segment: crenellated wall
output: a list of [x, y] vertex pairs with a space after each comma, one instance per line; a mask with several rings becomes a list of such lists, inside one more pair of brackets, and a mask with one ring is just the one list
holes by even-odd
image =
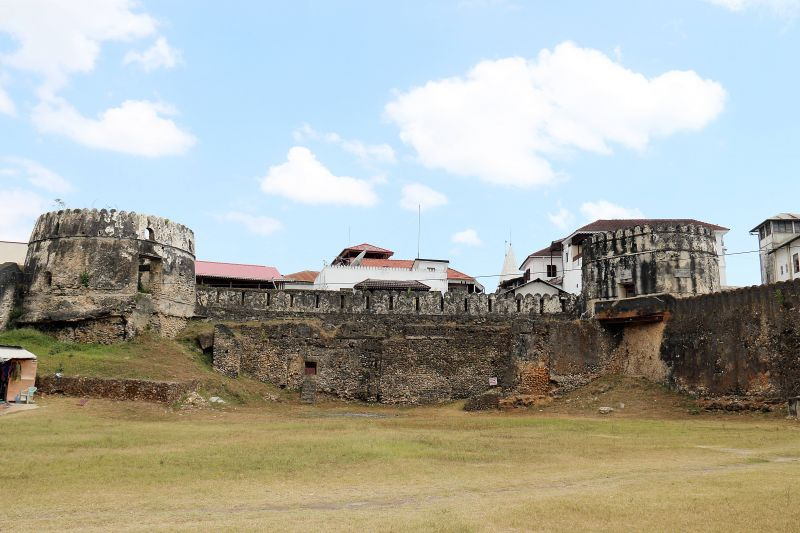
[[584, 243], [583, 250], [582, 284], [584, 298], [588, 302], [600, 299], [615, 299], [649, 294], [664, 293], [676, 295], [690, 295], [712, 293], [721, 289], [719, 259], [716, 247], [717, 239], [713, 231], [701, 225], [651, 226], [644, 225], [627, 228], [613, 232], [598, 233]]
[[493, 295], [452, 292], [445, 293], [433, 292], [355, 291], [272, 290], [258, 289], [232, 289], [197, 286], [196, 315], [225, 320], [255, 320], [279, 313], [327, 314], [332, 313], [384, 315], [509, 316], [571, 314], [576, 311], [576, 298], [572, 296], [528, 295], [515, 299], [497, 298]]

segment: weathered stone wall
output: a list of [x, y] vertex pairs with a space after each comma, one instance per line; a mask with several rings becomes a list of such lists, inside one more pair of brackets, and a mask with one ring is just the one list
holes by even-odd
[[622, 285], [633, 286], [636, 295], [663, 293], [678, 295], [691, 295], [711, 293], [720, 290], [720, 274], [714, 232], [707, 228], [697, 225], [680, 225], [676, 226], [637, 226], [616, 231], [596, 234], [584, 244], [582, 275], [584, 300], [590, 303], [598, 299], [613, 299], [633, 296], [623, 292]]
[[668, 308], [670, 313], [663, 335], [660, 351], [661, 358], [668, 367], [668, 380], [679, 390], [712, 396], [733, 395], [774, 398], [800, 395], [800, 280], [683, 299], [670, 299]]
[[62, 376], [48, 375], [37, 377], [36, 385], [40, 393], [53, 394], [62, 394], [70, 396], [97, 398], [132, 401], [147, 401], [165, 403], [171, 403], [178, 400], [184, 394], [194, 390], [198, 385], [193, 382], [171, 382], [129, 379], [114, 379], [74, 376]]
[[355, 291], [274, 290], [258, 289], [232, 289], [197, 286], [196, 313], [201, 316], [224, 320], [257, 320], [284, 313], [322, 314], [393, 315], [438, 315], [456, 317], [505, 317], [549, 314], [573, 314], [576, 310], [576, 300], [575, 296], [528, 295], [514, 299], [497, 298], [493, 295], [456, 292], [441, 293], [437, 292]]
[[[99, 330], [95, 336], [99, 339], [114, 338], [118, 340], [132, 337], [147, 326], [160, 332], [164, 324], [164, 334], [173, 334], [177, 324], [194, 315], [195, 289], [194, 258], [194, 235], [189, 228], [159, 217], [115, 210], [76, 210], [47, 213], [39, 217], [32, 233], [25, 265], [25, 294], [20, 322], [53, 331], [65, 329], [61, 336], [76, 337], [75, 329], [89, 330], [96, 326]], [[121, 323], [123, 327], [113, 334], [109, 329], [109, 323]]]
[[9, 262], [0, 265], [0, 330], [6, 329], [10, 320], [16, 303], [18, 289], [22, 280], [22, 273], [17, 264]]
[[613, 343], [609, 335], [592, 323], [545, 317], [468, 317], [349, 314], [324, 313], [316, 315], [283, 314], [258, 324], [217, 324], [214, 337], [214, 369], [232, 377], [244, 373], [279, 386], [298, 390], [304, 381], [306, 364], [316, 364], [316, 391], [351, 399], [389, 403], [432, 403], [474, 396], [491, 388], [489, 377], [497, 378], [497, 387], [510, 392], [520, 385], [520, 364], [525, 363], [548, 369], [557, 383], [560, 377], [586, 379], [601, 368]]

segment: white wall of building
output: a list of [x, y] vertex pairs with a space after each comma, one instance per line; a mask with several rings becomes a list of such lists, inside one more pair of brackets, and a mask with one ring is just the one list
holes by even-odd
[[28, 243], [13, 242], [5, 241], [0, 241], [0, 264], [8, 262], [13, 262], [19, 264], [20, 266], [24, 265], [25, 259], [27, 252]]
[[359, 266], [331, 265], [325, 266], [316, 278], [313, 288], [319, 290], [332, 290], [351, 289], [358, 283], [368, 279], [380, 280], [417, 281], [429, 286], [434, 291], [447, 292], [448, 286], [447, 274], [448, 262], [444, 261], [416, 260], [412, 269]]
[[559, 295], [560, 291], [556, 288], [548, 284], [541, 281], [534, 280], [514, 289], [515, 296], [519, 295], [524, 296], [528, 294], [535, 295], [535, 294], [542, 295]]
[[[522, 263], [522, 271], [530, 270], [530, 275], [531, 279], [540, 278], [546, 279], [554, 277], [559, 277], [563, 275], [563, 264], [562, 257], [559, 252], [554, 252], [555, 256], [551, 257], [539, 256], [529, 257]], [[556, 271], [555, 275], [548, 275], [548, 266], [553, 265]]]

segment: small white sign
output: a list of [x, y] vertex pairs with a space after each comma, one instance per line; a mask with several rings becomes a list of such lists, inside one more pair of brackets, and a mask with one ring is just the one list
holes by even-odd
[[674, 269], [674, 274], [676, 278], [690, 278], [691, 276], [690, 269], [686, 268], [678, 268]]
[[489, 385], [492, 386], [497, 386], [498, 382], [498, 381], [497, 377], [490, 377], [489, 380]]

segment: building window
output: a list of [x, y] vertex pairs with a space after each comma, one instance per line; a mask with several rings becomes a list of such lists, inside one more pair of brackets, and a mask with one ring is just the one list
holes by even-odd
[[774, 233], [793, 233], [793, 221], [772, 221]]
[[155, 239], [155, 234], [153, 229], [151, 228], [147, 228], [145, 234], [146, 232], [146, 236], [147, 240], [154, 241]]
[[315, 361], [305, 361], [304, 371], [305, 375], [316, 375], [317, 373], [317, 362]]
[[435, 267], [427, 267], [427, 271], [430, 272], [435, 272]]
[[796, 274], [800, 272], [800, 254], [796, 253], [793, 255], [794, 273]]
[[547, 265], [547, 276], [550, 277], [556, 277], [557, 275], [557, 266], [555, 265]]

